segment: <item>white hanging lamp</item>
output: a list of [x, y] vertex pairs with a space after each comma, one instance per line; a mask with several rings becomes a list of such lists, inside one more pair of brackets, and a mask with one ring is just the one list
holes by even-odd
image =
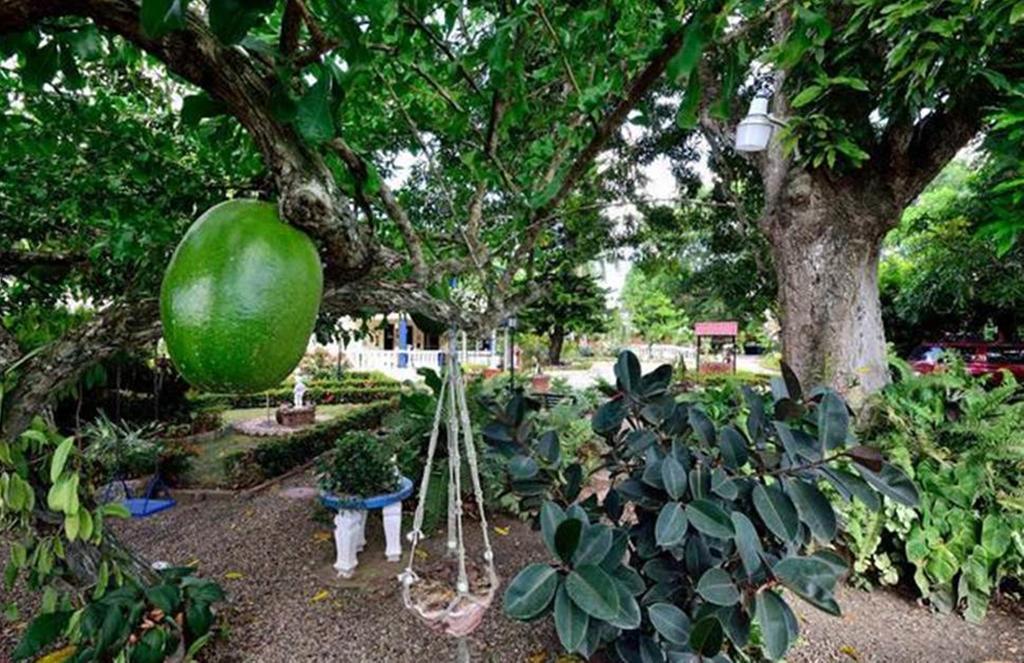
[[735, 149], [740, 152], [758, 152], [766, 150], [776, 126], [782, 126], [782, 122], [773, 117], [768, 110], [769, 98], [764, 96], [757, 96], [752, 101], [747, 115], [737, 126], [735, 142]]

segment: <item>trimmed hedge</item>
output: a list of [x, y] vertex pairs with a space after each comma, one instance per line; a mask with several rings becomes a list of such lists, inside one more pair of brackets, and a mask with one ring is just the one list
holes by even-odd
[[266, 480], [280, 475], [312, 459], [331, 448], [340, 435], [349, 431], [379, 428], [383, 416], [398, 407], [398, 398], [391, 399], [370, 404], [340, 415], [333, 419], [306, 430], [282, 437], [269, 438], [255, 447], [227, 454], [223, 459], [225, 477], [230, 487], [241, 488], [256, 485]]
[[[397, 381], [383, 382], [377, 380], [359, 381], [320, 381], [309, 383], [304, 398], [307, 403], [324, 404], [353, 403], [367, 403], [389, 399], [396, 396], [401, 392], [402, 386]], [[205, 409], [213, 407], [221, 407], [233, 409], [256, 408], [265, 406], [268, 394], [272, 404], [276, 405], [282, 402], [291, 402], [293, 397], [293, 389], [289, 387], [282, 387], [265, 392], [252, 394], [204, 393], [190, 397], [190, 401], [194, 409]]]

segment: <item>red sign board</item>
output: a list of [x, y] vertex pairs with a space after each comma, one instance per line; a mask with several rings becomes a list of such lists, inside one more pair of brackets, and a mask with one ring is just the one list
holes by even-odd
[[707, 322], [699, 322], [695, 324], [695, 334], [698, 336], [738, 336], [738, 322], [734, 321], [709, 321]]

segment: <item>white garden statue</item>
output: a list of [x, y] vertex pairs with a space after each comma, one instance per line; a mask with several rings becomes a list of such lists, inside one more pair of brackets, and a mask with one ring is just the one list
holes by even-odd
[[293, 402], [295, 408], [301, 408], [303, 404], [304, 395], [307, 389], [302, 378], [301, 374], [296, 374], [295, 383], [293, 391]]

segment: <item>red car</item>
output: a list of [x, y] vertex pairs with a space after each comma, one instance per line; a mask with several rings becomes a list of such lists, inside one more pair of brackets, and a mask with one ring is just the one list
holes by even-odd
[[974, 376], [990, 375], [997, 378], [1002, 370], [1007, 370], [1018, 380], [1024, 381], [1024, 344], [994, 343], [971, 341], [942, 342], [926, 343], [919, 346], [910, 354], [908, 360], [914, 370], [919, 373], [930, 373], [941, 369], [942, 363], [941, 358], [944, 353], [957, 353], [962, 357], [967, 371]]

